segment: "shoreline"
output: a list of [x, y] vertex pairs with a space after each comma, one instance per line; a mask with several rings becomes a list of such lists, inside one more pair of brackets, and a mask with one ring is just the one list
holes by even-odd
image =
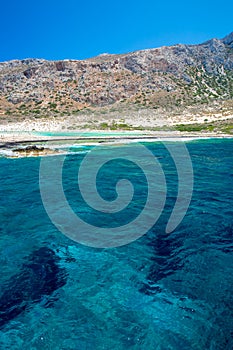
[[92, 131], [87, 130], [87, 131], [66, 132], [58, 133], [55, 132], [50, 135], [42, 135], [38, 132], [24, 133], [20, 132], [6, 133], [0, 131], [0, 148], [14, 146], [22, 144], [48, 143], [66, 141], [77, 143], [82, 142], [88, 143], [93, 141], [97, 143], [114, 142], [125, 140], [128, 141], [141, 141], [145, 140], [158, 141], [188, 140], [218, 138], [218, 139], [225, 138], [233, 138], [233, 135], [216, 132], [191, 132], [169, 131], [147, 131], [143, 132], [127, 131], [120, 131], [115, 132], [111, 131], [107, 132], [102, 130]]
[[137, 130], [119, 130], [115, 131], [111, 130], [92, 130], [88, 129], [84, 130], [62, 131], [57, 131], [57, 130], [45, 132], [37, 131], [22, 131], [24, 130], [16, 131], [2, 131], [0, 128], [0, 145], [4, 143], [15, 144], [23, 143], [38, 142], [60, 141], [63, 140], [87, 140], [91, 139], [98, 140], [138, 139], [146, 139], [144, 138], [153, 139], [165, 139], [176, 138], [180, 139], [185, 138], [232, 138], [233, 135], [220, 132], [192, 131], [185, 131], [169, 130], [171, 131], [163, 130], [158, 131], [144, 130], [143, 131]]
[[80, 127], [70, 129], [71, 124], [68, 120], [66, 125], [59, 120], [51, 119], [52, 120], [34, 121], [25, 120], [24, 122], [20, 122], [5, 124], [0, 124], [0, 156], [17, 158], [22, 157], [28, 157], [54, 155], [68, 152], [71, 147], [76, 148], [88, 146], [125, 144], [137, 142], [163, 142], [167, 141], [174, 142], [180, 141], [187, 142], [195, 140], [214, 139], [231, 139], [233, 135], [224, 133], [220, 131], [190, 131], [168, 130], [164, 125], [164, 129], [156, 130], [147, 129], [143, 130], [131, 130], [121, 129], [115, 130], [84, 128]]
[[[10, 158], [36, 157], [47, 156], [69, 153], [69, 149], [72, 147], [83, 147], [88, 146], [125, 144], [137, 142], [188, 142], [196, 140], [221, 139], [233, 139], [232, 135], [213, 132], [204, 133], [202, 132], [190, 132], [168, 131], [146, 131], [141, 133], [133, 131], [118, 131], [116, 132], [99, 130], [94, 132], [89, 130], [84, 131], [76, 130], [78, 131], [67, 132], [49, 132], [50, 136], [41, 136], [41, 132], [22, 132], [24, 131], [5, 133], [0, 130], [0, 156]], [[64, 135], [62, 136], [57, 136], [59, 133]], [[78, 134], [74, 138], [74, 134]]]

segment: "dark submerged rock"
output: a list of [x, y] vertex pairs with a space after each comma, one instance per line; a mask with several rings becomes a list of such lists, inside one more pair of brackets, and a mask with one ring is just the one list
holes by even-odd
[[[66, 273], [65, 269], [61, 268], [58, 263], [60, 259], [54, 252], [54, 251], [46, 247], [42, 247], [30, 254], [26, 262], [22, 267], [20, 273], [10, 278], [0, 299], [0, 328], [4, 327], [7, 323], [19, 315], [34, 304], [39, 302], [46, 296], [50, 296], [58, 289], [66, 284]], [[50, 306], [49, 301], [46, 306]]]

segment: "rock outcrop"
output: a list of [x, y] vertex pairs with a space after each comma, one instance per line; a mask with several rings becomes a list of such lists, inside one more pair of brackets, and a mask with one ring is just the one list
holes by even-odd
[[84, 108], [94, 108], [116, 103], [133, 103], [145, 106], [156, 107], [166, 103], [175, 104], [188, 104], [202, 101], [206, 102], [212, 99], [232, 99], [233, 95], [233, 32], [222, 39], [212, 39], [200, 45], [183, 45], [179, 44], [174, 46], [143, 50], [121, 55], [111, 55], [107, 54], [81, 61], [77, 60], [47, 61], [43, 59], [34, 59], [16, 60], [0, 63], [0, 115], [28, 115], [41, 116], [67, 114], [75, 113]]

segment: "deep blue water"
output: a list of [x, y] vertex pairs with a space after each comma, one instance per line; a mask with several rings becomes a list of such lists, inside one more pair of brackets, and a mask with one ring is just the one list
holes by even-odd
[[[1, 265], [0, 286], [0, 320], [4, 319], [0, 331], [0, 349], [65, 349], [92, 350], [99, 349], [174, 350], [195, 349], [228, 350], [233, 349], [233, 146], [233, 140], [190, 141], [186, 145], [191, 156], [194, 173], [194, 187], [192, 199], [187, 214], [174, 232], [165, 235], [165, 228], [177, 195], [177, 173], [173, 160], [161, 143], [146, 143], [147, 147], [156, 155], [162, 165], [167, 182], [167, 197], [164, 211], [157, 222], [146, 235], [127, 245], [110, 249], [91, 248], [77, 243], [64, 236], [51, 222], [42, 204], [39, 187], [39, 176], [40, 158], [0, 159], [0, 261]], [[115, 184], [121, 177], [131, 179], [136, 189], [132, 203], [126, 208], [126, 213], [106, 215], [93, 210], [82, 201], [77, 185], [77, 168], [86, 154], [77, 152], [66, 157], [63, 171], [64, 189], [67, 199], [75, 212], [90, 223], [103, 227], [111, 224], [116, 227], [136, 217], [145, 204], [147, 193], [145, 177], [139, 168], [128, 162], [109, 163], [103, 168], [96, 185], [104, 199], [112, 201], [116, 196]], [[37, 257], [41, 247], [45, 253], [43, 259]], [[50, 157], [52, 163], [57, 158]]]

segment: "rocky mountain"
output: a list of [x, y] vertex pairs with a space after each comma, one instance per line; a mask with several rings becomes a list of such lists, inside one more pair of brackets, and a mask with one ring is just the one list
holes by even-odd
[[214, 100], [225, 100], [233, 98], [233, 32], [222, 39], [213, 39], [198, 45], [184, 45], [180, 44], [172, 46], [145, 50], [119, 55], [105, 54], [86, 60], [73, 60], [49, 61], [42, 59], [34, 59], [14, 60], [0, 63], [0, 115], [3, 119], [6, 115], [19, 116], [55, 116], [75, 114], [84, 109], [96, 109], [111, 105], [120, 106], [135, 106], [152, 109], [185, 106], [197, 103], [208, 103]]

